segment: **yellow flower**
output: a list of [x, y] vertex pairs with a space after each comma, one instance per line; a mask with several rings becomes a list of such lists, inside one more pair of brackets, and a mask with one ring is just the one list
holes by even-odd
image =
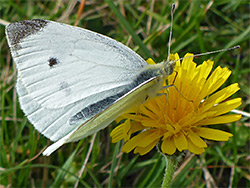
[[[116, 127], [111, 133], [112, 141], [114, 143], [123, 139], [126, 142], [121, 150], [128, 153], [134, 149], [134, 153], [138, 153], [144, 155], [154, 148], [157, 143], [160, 143], [160, 148], [163, 153], [171, 155], [178, 151], [188, 150], [195, 154], [200, 154], [204, 152], [207, 145], [202, 138], [218, 141], [226, 141], [233, 135], [224, 131], [208, 128], [208, 125], [228, 123], [239, 120], [241, 115], [234, 114], [224, 115], [237, 107], [241, 104], [241, 98], [225, 100], [240, 89], [237, 83], [231, 85], [215, 93], [214, 92], [227, 80], [231, 73], [227, 68], [222, 68], [219, 66], [211, 73], [213, 65], [213, 61], [207, 60], [201, 65], [197, 66], [192, 57], [184, 58], [181, 63], [177, 61], [174, 73], [168, 77], [168, 81], [169, 85], [174, 84], [174, 87], [169, 87], [162, 92], [159, 96], [149, 99], [135, 108], [122, 115], [118, 120], [125, 119], [125, 122]], [[171, 54], [170, 60], [178, 60], [179, 58], [178, 54]], [[186, 54], [187, 57], [193, 54]], [[152, 64], [151, 58], [149, 63]]]

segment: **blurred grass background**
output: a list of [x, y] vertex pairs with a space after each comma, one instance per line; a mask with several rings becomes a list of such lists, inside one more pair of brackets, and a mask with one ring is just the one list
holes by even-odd
[[[236, 45], [240, 45], [241, 49], [201, 57], [194, 60], [201, 64], [203, 60], [210, 59], [215, 61], [216, 66], [228, 66], [233, 72], [225, 86], [238, 81], [241, 89], [235, 96], [240, 96], [243, 100], [242, 106], [238, 109], [249, 112], [250, 94], [249, 83], [250, 61], [250, 8], [249, 1], [227, 0], [195, 1], [133, 0], [129, 1], [121, 0], [109, 1], [85, 0], [84, 10], [79, 11], [81, 2], [77, 1], [55, 0], [51, 1], [29, 0], [10, 0], [6, 1], [0, 0], [0, 44], [1, 54], [0, 58], [1, 94], [0, 161], [0, 186], [9, 187], [73, 187], [79, 179], [78, 187], [160, 187], [164, 170], [164, 161], [155, 150], [144, 156], [120, 153], [122, 143], [112, 144], [109, 135], [115, 124], [97, 133], [92, 149], [90, 146], [93, 136], [88, 137], [76, 143], [67, 144], [48, 157], [38, 155], [44, 147], [52, 143], [47, 139], [39, 134], [28, 121], [19, 106], [15, 87], [16, 71], [14, 64], [11, 58], [4, 31], [4, 21], [11, 22], [37, 18], [58, 21], [89, 29], [111, 37], [127, 45], [138, 53], [145, 59], [152, 57], [157, 63], [167, 58], [167, 47], [169, 31], [171, 3], [176, 3], [176, 10], [174, 16], [173, 37], [171, 47], [171, 53], [178, 52], [182, 58], [187, 52], [198, 53], [226, 48]], [[249, 165], [250, 161], [249, 150], [249, 118], [243, 117], [239, 122], [216, 126], [235, 134], [228, 142], [214, 142], [208, 141], [209, 146], [204, 154], [197, 157], [187, 152], [175, 175], [173, 187], [250, 187]], [[90, 147], [91, 154], [81, 178], [78, 177], [81, 169]]]

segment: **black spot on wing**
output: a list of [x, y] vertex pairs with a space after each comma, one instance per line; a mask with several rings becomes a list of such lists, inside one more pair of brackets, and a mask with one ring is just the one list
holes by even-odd
[[57, 58], [51, 57], [50, 57], [48, 61], [49, 63], [50, 68], [55, 67], [53, 66], [59, 63], [59, 60]]
[[9, 24], [6, 28], [6, 33], [8, 41], [11, 47], [19, 49], [21, 47], [18, 45], [20, 41], [30, 35], [34, 34], [44, 27], [48, 24], [48, 21], [44, 20], [34, 19], [32, 20], [27, 20], [13, 23]]

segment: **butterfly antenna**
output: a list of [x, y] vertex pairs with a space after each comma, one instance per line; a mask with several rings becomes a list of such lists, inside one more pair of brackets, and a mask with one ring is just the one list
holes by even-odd
[[171, 40], [172, 34], [173, 20], [173, 16], [175, 9], [175, 4], [172, 4], [171, 13], [171, 19], [170, 28], [170, 32], [168, 44], [168, 54], [167, 58], [168, 56], [167, 61], [169, 61], [170, 51]]
[[190, 56], [181, 58], [174, 61], [172, 62], [174, 63], [180, 60], [187, 59], [185, 58], [195, 57], [207, 55], [216, 53], [228, 51], [233, 50], [241, 47], [238, 45], [236, 46], [224, 49], [222, 49], [214, 51], [208, 52], [197, 54]]

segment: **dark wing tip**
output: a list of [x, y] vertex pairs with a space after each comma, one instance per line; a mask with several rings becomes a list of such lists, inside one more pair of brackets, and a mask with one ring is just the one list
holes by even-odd
[[26, 20], [9, 24], [6, 28], [6, 33], [9, 44], [13, 46], [17, 45], [20, 41], [21, 40], [26, 37], [37, 32], [48, 24], [48, 21], [44, 20], [36, 19], [32, 19], [34, 20]]

